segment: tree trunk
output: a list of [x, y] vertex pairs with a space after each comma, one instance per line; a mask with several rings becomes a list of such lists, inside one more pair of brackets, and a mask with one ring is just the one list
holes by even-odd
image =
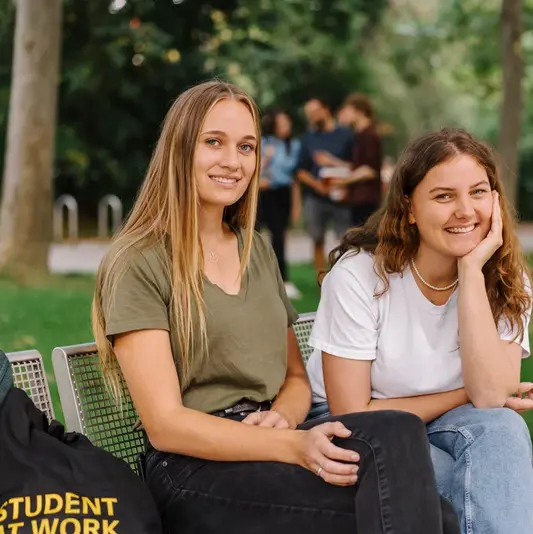
[[23, 271], [43, 273], [47, 271], [47, 259], [52, 230], [52, 189], [61, 31], [61, 0], [16, 0], [16, 20], [12, 77], [5, 162], [3, 180], [3, 194], [0, 212], [0, 270], [17, 273]]
[[522, 100], [522, 82], [524, 69], [521, 43], [522, 33], [522, 22], [523, 0], [503, 0], [500, 25], [501, 35], [501, 56], [503, 79], [503, 99], [501, 110], [498, 148], [501, 162], [501, 171], [506, 193], [511, 203], [516, 204], [518, 188], [518, 178], [519, 144], [521, 128]]

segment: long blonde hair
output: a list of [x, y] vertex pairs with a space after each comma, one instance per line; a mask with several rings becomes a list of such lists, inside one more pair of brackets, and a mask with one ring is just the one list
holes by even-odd
[[493, 151], [488, 145], [480, 142], [463, 129], [445, 128], [439, 131], [427, 134], [415, 140], [405, 149], [396, 166], [383, 207], [369, 219], [363, 227], [349, 230], [343, 238], [339, 246], [331, 252], [329, 262], [332, 267], [347, 251], [357, 252], [362, 249], [375, 255], [375, 271], [383, 283], [376, 296], [384, 294], [389, 288], [388, 274], [402, 273], [416, 253], [420, 243], [417, 227], [408, 222], [408, 202], [415, 188], [432, 168], [461, 154], [474, 158], [486, 171], [491, 189], [499, 193], [503, 226], [503, 244], [483, 267], [486, 288], [494, 320], [505, 319], [512, 330], [516, 332], [521, 340], [524, 334], [524, 319], [532, 301], [525, 283], [532, 279], [515, 231], [515, 219], [513, 210], [507, 201]]
[[[188, 381], [193, 349], [200, 343], [204, 353], [207, 349], [205, 314], [203, 296], [203, 257], [198, 225], [198, 212], [199, 200], [194, 177], [193, 160], [201, 127], [210, 110], [222, 99], [233, 99], [245, 105], [253, 116], [256, 138], [261, 139], [259, 112], [252, 98], [236, 86], [222, 81], [211, 81], [194, 86], [180, 95], [168, 111], [144, 181], [129, 217], [114, 239], [115, 243], [98, 271], [92, 309], [92, 325], [105, 380], [115, 399], [120, 400], [122, 396], [122, 377], [111, 343], [106, 335], [106, 319], [104, 314], [102, 296], [112, 303], [119, 280], [128, 268], [128, 252], [133, 247], [142, 250], [155, 241], [170, 248], [169, 276], [175, 324], [171, 325], [176, 330], [180, 348], [179, 355], [175, 355], [182, 385]], [[246, 228], [241, 265], [241, 277], [248, 266], [256, 217], [259, 182], [260, 148], [258, 144], [256, 168], [249, 187], [239, 201], [225, 209], [224, 220], [234, 228]]]

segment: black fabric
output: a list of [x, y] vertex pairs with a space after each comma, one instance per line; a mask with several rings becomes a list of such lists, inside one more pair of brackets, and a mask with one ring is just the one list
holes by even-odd
[[271, 241], [279, 266], [281, 275], [284, 281], [288, 280], [287, 265], [285, 251], [286, 251], [286, 233], [290, 222], [290, 218], [292, 195], [292, 188], [289, 186], [272, 189], [267, 189], [261, 192], [259, 203], [258, 229], [262, 226], [266, 226], [271, 233]]
[[63, 426], [56, 421], [49, 424], [45, 415], [39, 410], [22, 390], [11, 388], [0, 410], [0, 534], [162, 534], [161, 525], [155, 504], [147, 488], [127, 464], [102, 449], [93, 446], [86, 437], [77, 433], [65, 433]]
[[[218, 462], [155, 451], [148, 454], [146, 465], [147, 482], [158, 504], [165, 529], [171, 534], [294, 534], [460, 534], [459, 522], [450, 504], [438, 495], [424, 423], [414, 415], [403, 412], [377, 411], [318, 419], [299, 426], [300, 430], [307, 430], [323, 422], [340, 420], [353, 433], [349, 439], [334, 439], [335, 444], [358, 452], [361, 457], [358, 483], [350, 488], [330, 485], [313, 473], [297, 465], [271, 462]], [[240, 421], [243, 417], [233, 416], [233, 420]]]

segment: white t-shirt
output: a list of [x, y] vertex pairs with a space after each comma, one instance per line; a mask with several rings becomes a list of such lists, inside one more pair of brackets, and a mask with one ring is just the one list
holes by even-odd
[[[390, 289], [379, 297], [374, 297], [377, 288], [382, 288], [382, 282], [374, 271], [374, 257], [362, 250], [359, 254], [346, 253], [323, 280], [321, 299], [308, 345], [315, 349], [309, 359], [307, 368], [313, 392], [313, 402], [326, 401], [322, 369], [322, 351], [343, 358], [371, 361], [371, 382], [372, 398], [388, 398], [405, 397], [449, 391], [463, 386], [458, 327], [458, 288], [445, 305], [435, 306], [422, 294], [409, 267], [401, 274], [389, 274]], [[529, 357], [528, 315], [524, 326], [525, 338], [516, 340], [523, 349], [523, 357]], [[502, 340], [512, 340], [516, 337], [505, 321], [501, 321], [498, 329]]]

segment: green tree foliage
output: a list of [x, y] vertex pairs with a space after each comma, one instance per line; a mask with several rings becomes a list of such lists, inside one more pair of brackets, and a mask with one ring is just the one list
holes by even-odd
[[[58, 133], [56, 157], [56, 194], [71, 193], [78, 199], [82, 212], [94, 217], [98, 200], [107, 193], [117, 193], [129, 206], [141, 181], [166, 111], [176, 95], [191, 85], [215, 76], [242, 84], [256, 97], [261, 106], [282, 105], [296, 111], [310, 95], [320, 94], [336, 103], [349, 91], [369, 88], [365, 49], [373, 38], [388, 0], [122, 0], [65, 0]], [[5, 135], [13, 30], [13, 6], [9, 3], [0, 3], [0, 136]], [[4, 152], [4, 138], [0, 137], [0, 154]]]

